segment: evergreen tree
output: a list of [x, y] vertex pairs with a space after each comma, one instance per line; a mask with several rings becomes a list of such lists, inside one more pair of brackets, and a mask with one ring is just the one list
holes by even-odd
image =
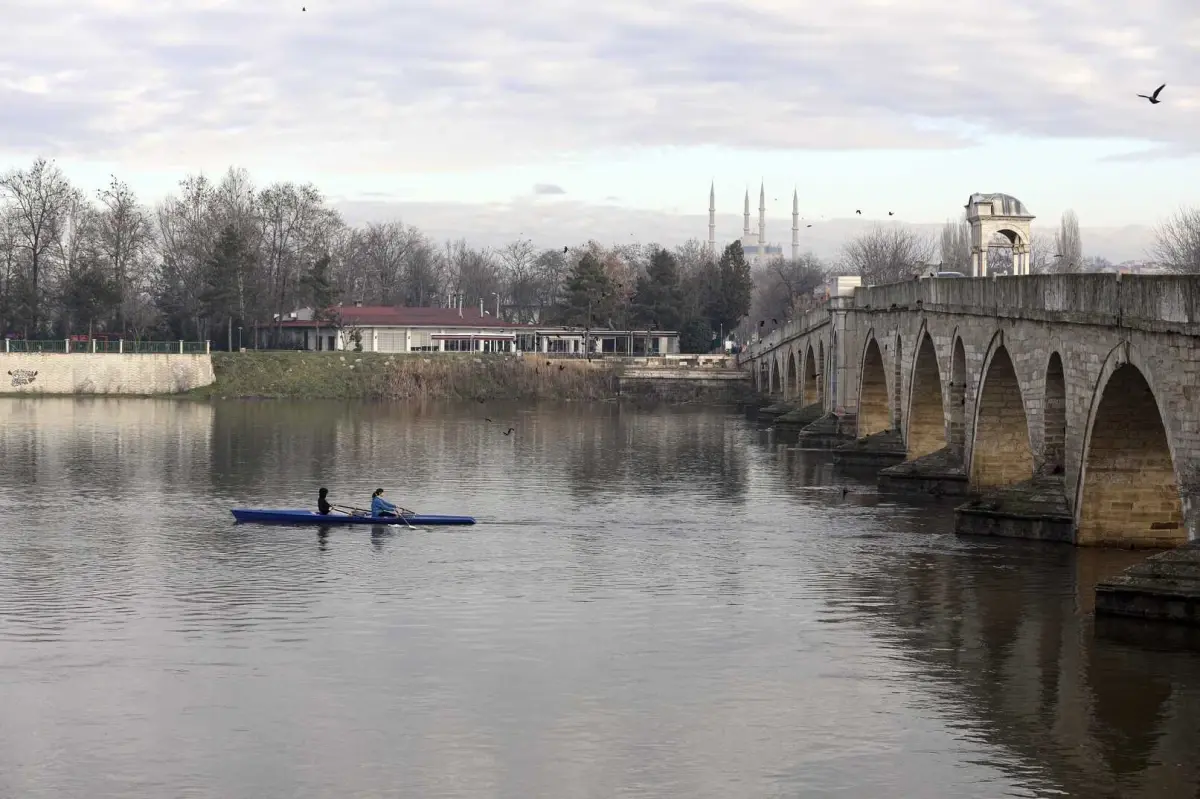
[[749, 312], [751, 306], [753, 283], [749, 264], [745, 260], [741, 242], [736, 240], [724, 250], [715, 270], [715, 290], [710, 298], [709, 313], [713, 327], [721, 329], [727, 333], [735, 328]]
[[203, 316], [211, 327], [223, 322], [227, 325], [228, 349], [232, 351], [232, 330], [239, 299], [238, 288], [240, 279], [250, 260], [250, 255], [242, 237], [236, 228], [231, 225], [222, 230], [214, 248], [205, 264], [203, 289], [199, 297]]
[[330, 276], [331, 257], [327, 254], [315, 261], [309, 269], [301, 276], [300, 283], [312, 304], [315, 321], [334, 324], [340, 321], [335, 306], [340, 294], [334, 285]]
[[564, 294], [557, 309], [560, 323], [569, 326], [591, 328], [597, 320], [605, 320], [613, 316], [616, 306], [613, 282], [604, 271], [600, 261], [589, 252], [582, 257], [567, 280]]
[[668, 251], [660, 248], [654, 251], [646, 274], [639, 276], [633, 301], [634, 314], [639, 324], [656, 327], [661, 330], [678, 330], [682, 322], [683, 297], [676, 258]]

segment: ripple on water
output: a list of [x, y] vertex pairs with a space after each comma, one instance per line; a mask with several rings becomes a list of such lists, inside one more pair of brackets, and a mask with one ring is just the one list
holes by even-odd
[[[1168, 651], [1149, 655], [1095, 638], [1076, 603], [1097, 565], [1068, 549], [954, 537], [950, 508], [907, 506], [834, 472], [826, 454], [769, 451], [748, 423], [724, 412], [490, 408], [489, 416], [520, 419], [521, 436], [504, 439], [476, 419], [478, 408], [425, 410], [337, 403], [64, 404], [22, 404], [20, 422], [0, 426], [0, 506], [31, 505], [24, 524], [0, 530], [0, 790], [23, 796], [545, 796], [758, 796], [801, 795], [975, 797], [1135, 795], [1124, 788], [1163, 772], [1165, 762], [1193, 763], [1194, 736], [1173, 720], [1200, 704], [1200, 671], [1191, 657]], [[232, 525], [230, 506], [308, 506], [322, 483], [348, 502], [383, 484], [401, 505], [477, 516], [474, 528], [305, 529]], [[86, 508], [60, 509], [48, 487], [90, 477]], [[1145, 795], [1186, 797], [1192, 766]]]

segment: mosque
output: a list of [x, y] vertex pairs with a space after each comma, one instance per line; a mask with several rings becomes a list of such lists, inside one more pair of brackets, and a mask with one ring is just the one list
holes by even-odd
[[[762, 266], [775, 259], [783, 257], [783, 249], [781, 245], [767, 243], [765, 227], [766, 219], [765, 196], [765, 184], [760, 184], [760, 197], [758, 229], [756, 234], [752, 235], [750, 225], [750, 196], [747, 188], [744, 203], [744, 228], [741, 242], [746, 261], [754, 266]], [[708, 243], [708, 250], [712, 258], [719, 257], [716, 240], [716, 224], [715, 183], [710, 188]], [[799, 259], [799, 224], [798, 191], [794, 191], [793, 197], [791, 258]]]

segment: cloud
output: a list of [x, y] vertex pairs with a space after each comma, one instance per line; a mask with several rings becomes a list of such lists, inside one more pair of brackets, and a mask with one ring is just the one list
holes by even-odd
[[534, 186], [533, 191], [535, 195], [565, 195], [566, 191], [560, 186], [553, 184], [547, 184], [539, 183]]
[[[1192, 150], [1200, 112], [1200, 87], [1186, 82], [1200, 71], [1200, 22], [1191, 0], [1014, 0], [1001, 10], [988, 2], [846, 0], [822, 5], [756, 0], [614, 0], [607, 2], [520, 0], [482, 5], [471, 0], [345, 0], [295, 4], [192, 0], [152, 6], [125, 0], [6, 0], [0, 42], [0, 150], [132, 163], [155, 169], [221, 168], [233, 160], [261, 170], [300, 162], [322, 171], [468, 171], [580, 152], [630, 147], [717, 146], [751, 148], [953, 148], [968, 145], [979, 132], [1048, 136], [1141, 139]], [[1161, 106], [1135, 98], [1166, 81]]]
[[[526, 201], [498, 204], [430, 203], [382, 202], [336, 199], [335, 205], [349, 224], [397, 220], [416, 226], [435, 242], [460, 239], [465, 231], [470, 231], [469, 244], [479, 247], [500, 247], [519, 238], [530, 240], [535, 246], [549, 248], [577, 245], [593, 238], [606, 245], [636, 243], [675, 246], [691, 239], [707, 239], [708, 214], [675, 214], [666, 212], [637, 210], [610, 205], [595, 205], [569, 200], [548, 204]], [[1116, 262], [1144, 258], [1152, 240], [1152, 228], [1134, 225], [1115, 228], [1081, 227], [1085, 255], [1102, 255]], [[878, 224], [903, 224], [883, 220], [850, 218], [813, 221], [813, 228], [801, 228], [801, 250], [829, 260], [837, 259], [846, 241]], [[743, 220], [741, 214], [717, 214], [717, 245], [724, 246], [741, 236]], [[791, 218], [767, 218], [768, 240], [783, 244], [785, 254], [790, 253]], [[915, 224], [906, 226], [924, 235], [937, 236], [942, 224]], [[1057, 222], [1034, 226], [1035, 233], [1052, 235]]]

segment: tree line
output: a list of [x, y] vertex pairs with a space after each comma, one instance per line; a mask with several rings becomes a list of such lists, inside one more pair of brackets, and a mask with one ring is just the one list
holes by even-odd
[[[707, 352], [730, 334], [740, 341], [775, 328], [818, 302], [829, 274], [861, 274], [864, 284], [894, 282], [928, 270], [939, 253], [942, 269], [969, 272], [969, 231], [964, 220], [947, 223], [938, 241], [898, 226], [878, 227], [846, 243], [839, 258], [827, 263], [811, 253], [750, 268], [737, 240], [715, 255], [695, 238], [675, 248], [638, 244], [604, 245], [594, 240], [572, 247], [540, 249], [523, 239], [499, 248], [474, 248], [464, 240], [436, 242], [416, 227], [395, 221], [348, 225], [316, 185], [285, 182], [256, 186], [247, 170], [230, 168], [218, 180], [191, 174], [153, 208], [142, 203], [129, 186], [117, 178], [91, 196], [74, 186], [52, 160], [36, 159], [30, 167], [0, 175], [0, 332], [30, 339], [101, 333], [126, 337], [212, 340], [215, 347], [233, 347], [235, 327], [268, 326], [297, 307], [336, 308], [339, 303], [392, 306], [484, 305], [508, 321], [588, 327], [678, 330], [684, 352]], [[1076, 218], [1068, 213], [1052, 243], [1034, 236], [1032, 260], [1035, 271], [1085, 269]], [[1162, 260], [1193, 272], [1200, 261], [1200, 213], [1183, 212], [1158, 234]], [[992, 267], [1003, 269], [1003, 256], [993, 249]]]

